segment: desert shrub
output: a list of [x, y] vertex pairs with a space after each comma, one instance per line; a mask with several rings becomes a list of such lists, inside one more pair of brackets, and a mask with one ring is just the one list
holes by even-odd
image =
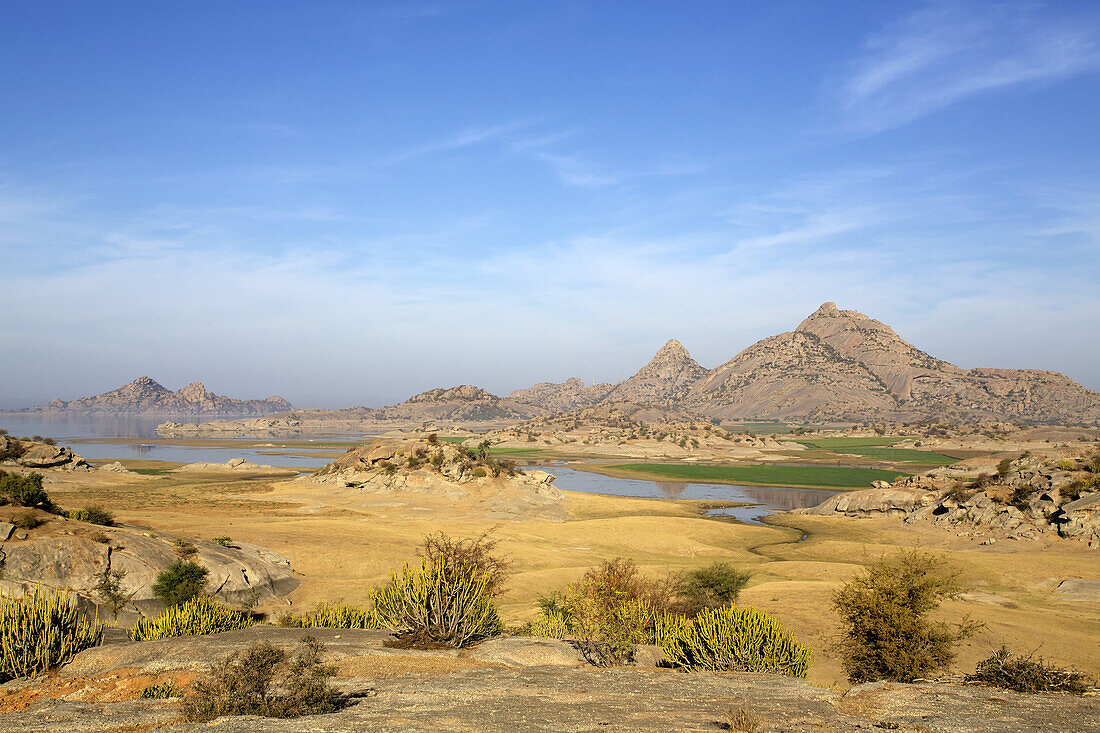
[[1067, 459], [1057, 461], [1056, 466], [1059, 470], [1068, 471], [1074, 471], [1078, 470], [1078, 465], [1076, 461]]
[[487, 470], [483, 467], [479, 466], [473, 469], [473, 475], [479, 478], [488, 476]]
[[16, 678], [33, 676], [44, 673], [71, 660], [79, 651], [102, 643], [103, 625], [95, 618], [89, 619], [87, 614], [78, 610], [76, 596], [66, 591], [56, 593], [37, 587], [18, 598], [0, 594], [0, 684]]
[[129, 630], [129, 638], [134, 641], [141, 641], [183, 636], [204, 635], [251, 627], [256, 622], [251, 615], [222, 605], [206, 596], [197, 596], [183, 603], [169, 607], [160, 616], [142, 619]]
[[850, 682], [885, 680], [908, 682], [946, 667], [953, 660], [955, 644], [973, 634], [980, 626], [966, 618], [956, 625], [931, 621], [927, 616], [937, 609], [943, 599], [956, 597], [960, 589], [955, 572], [948, 571], [937, 557], [915, 550], [903, 552], [893, 558], [881, 558], [871, 564], [834, 594], [833, 605], [842, 622], [843, 632], [837, 646]]
[[430, 433], [426, 439], [428, 443], [434, 445], [439, 442], [437, 433]]
[[183, 691], [177, 687], [172, 679], [169, 679], [164, 682], [151, 684], [142, 689], [139, 695], [140, 699], [169, 699], [183, 696]]
[[373, 609], [344, 604], [334, 605], [322, 604], [311, 611], [300, 614], [286, 614], [279, 616], [279, 626], [298, 628], [322, 628], [377, 629], [384, 628]]
[[1004, 478], [1011, 470], [1012, 458], [1003, 458], [997, 465], [997, 476]]
[[180, 538], [176, 538], [173, 543], [173, 549], [180, 558], [184, 559], [188, 559], [197, 554], [198, 549], [192, 542]]
[[980, 473], [976, 479], [970, 484], [970, 488], [974, 490], [981, 490], [993, 485], [995, 482], [993, 478], [988, 474], [984, 473]]
[[206, 579], [209, 571], [204, 567], [193, 562], [180, 559], [159, 573], [151, 589], [154, 595], [169, 607], [183, 603], [201, 595], [205, 591]]
[[714, 609], [705, 607], [695, 618], [665, 617], [660, 620], [658, 633], [666, 659], [675, 666], [693, 670], [759, 672], [804, 678], [811, 663], [810, 647], [799, 642], [773, 617], [755, 608], [739, 608], [731, 605]]
[[1033, 659], [1034, 652], [1027, 655], [1015, 655], [1003, 645], [987, 658], [979, 663], [974, 673], [967, 676], [967, 681], [975, 682], [1023, 693], [1052, 692], [1064, 692], [1074, 694], [1084, 694], [1089, 688], [1085, 675], [1075, 670], [1057, 667], [1041, 659]]
[[752, 713], [743, 707], [731, 709], [727, 712], [724, 728], [732, 731], [736, 731], [740, 733], [759, 733], [764, 730], [765, 723], [761, 717]]
[[642, 576], [632, 559], [615, 558], [587, 571], [582, 578], [567, 589], [564, 601], [569, 610], [572, 626], [582, 653], [595, 666], [619, 666], [632, 661], [636, 644], [655, 643], [657, 618], [673, 606], [673, 584], [669, 581], [655, 581]]
[[103, 571], [96, 575], [97, 582], [96, 589], [97, 594], [102, 601], [111, 608], [113, 616], [117, 617], [118, 612], [129, 602], [130, 596], [126, 595], [122, 589], [122, 581], [128, 573], [123, 569], [110, 569], [105, 567]]
[[232, 541], [229, 536], [219, 536], [211, 538], [213, 542], [223, 547], [229, 547]]
[[335, 667], [323, 664], [324, 646], [312, 637], [307, 636], [302, 639], [293, 657], [266, 641], [255, 644], [243, 652], [234, 653], [213, 664], [208, 675], [193, 685], [193, 694], [183, 699], [181, 711], [185, 719], [195, 722], [205, 722], [221, 716], [247, 715], [286, 718], [335, 712], [339, 698], [328, 681], [337, 673]]
[[503, 627], [491, 598], [486, 591], [491, 578], [473, 567], [453, 567], [440, 557], [433, 560], [423, 559], [420, 568], [414, 569], [406, 565], [400, 573], [392, 573], [388, 583], [375, 591], [373, 596], [375, 611], [381, 624], [395, 631], [413, 645], [442, 645], [462, 647], [479, 638], [499, 634]]
[[15, 526], [26, 530], [32, 530], [40, 526], [45, 523], [34, 510], [28, 510], [17, 515], [14, 520]]
[[115, 519], [112, 513], [102, 507], [97, 505], [93, 505], [82, 509], [69, 510], [65, 515], [70, 519], [103, 526], [115, 526]]
[[708, 566], [681, 573], [677, 580], [676, 591], [682, 601], [680, 611], [692, 616], [705, 608], [716, 608], [736, 602], [741, 591], [751, 578], [751, 573], [737, 570], [729, 562], [716, 562]]
[[492, 598], [502, 592], [511, 563], [496, 551], [500, 540], [492, 537], [495, 527], [474, 538], [452, 538], [441, 531], [425, 536], [422, 547], [418, 554], [430, 561], [443, 560], [448, 567], [456, 570], [473, 569], [488, 578], [484, 592]]
[[47, 437], [43, 438], [41, 442], [45, 444], [45, 445], [54, 446], [56, 445], [56, 440], [52, 438]]
[[24, 476], [0, 471], [0, 503], [12, 504], [18, 506], [48, 510], [53, 507], [47, 493], [43, 488], [43, 480], [40, 474], [34, 473]]

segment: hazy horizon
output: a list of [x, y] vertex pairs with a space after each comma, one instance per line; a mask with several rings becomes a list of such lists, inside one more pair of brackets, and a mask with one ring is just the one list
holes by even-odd
[[0, 409], [101, 394], [146, 374], [173, 390], [198, 380], [216, 393], [238, 398], [284, 397], [299, 407], [381, 406], [433, 387], [472, 383], [500, 395], [542, 381], [616, 382], [634, 373], [671, 337], [680, 340], [704, 367], [716, 367], [761, 338], [791, 330], [826, 300], [885, 322], [910, 344], [961, 367], [1048, 368], [1100, 391], [1100, 7], [1088, 2], [850, 2], [631, 4], [393, 3], [10, 3], [0, 9], [0, 96], [10, 114], [0, 115], [0, 335], [4, 357]]

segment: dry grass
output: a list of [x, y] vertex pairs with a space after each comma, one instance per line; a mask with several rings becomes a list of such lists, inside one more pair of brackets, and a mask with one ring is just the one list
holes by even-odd
[[[166, 533], [206, 539], [221, 535], [268, 547], [290, 559], [303, 584], [291, 597], [295, 609], [309, 609], [321, 602], [365, 603], [369, 589], [403, 561], [414, 561], [425, 534], [441, 530], [454, 537], [475, 537], [498, 524], [499, 550], [511, 560], [513, 573], [498, 605], [507, 624], [532, 618], [538, 596], [565, 587], [602, 559], [617, 556], [632, 557], [643, 572], [661, 575], [725, 560], [754, 575], [739, 601], [774, 614], [795, 635], [812, 646], [816, 662], [809, 672], [812, 683], [847, 686], [839, 663], [825, 650], [837, 627], [829, 607], [832, 592], [874, 557], [899, 548], [920, 547], [947, 554], [962, 569], [961, 584], [978, 593], [943, 604], [943, 618], [956, 618], [966, 613], [987, 625], [984, 632], [961, 646], [956, 668], [969, 671], [995, 647], [1041, 648], [1047, 660], [1100, 675], [1100, 659], [1091, 653], [1100, 635], [1100, 602], [1069, 602], [1050, 590], [1064, 578], [1100, 578], [1096, 554], [1080, 543], [1048, 539], [1032, 542], [1002, 542], [987, 548], [933, 526], [907, 525], [892, 519], [868, 520], [786, 514], [768, 527], [701, 518], [691, 503], [567, 493], [571, 521], [503, 521], [479, 516], [445, 501], [399, 495], [381, 496], [259, 476], [58, 476], [46, 488], [62, 506], [96, 501], [117, 514], [120, 521], [139, 523]], [[266, 610], [286, 611], [284, 604]], [[53, 522], [36, 531], [50, 531]]]

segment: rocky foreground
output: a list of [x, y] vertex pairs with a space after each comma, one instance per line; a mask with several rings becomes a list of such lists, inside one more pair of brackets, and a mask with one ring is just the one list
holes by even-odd
[[447, 731], [708, 731], [729, 730], [729, 710], [745, 709], [768, 731], [1000, 731], [1100, 731], [1100, 698], [1049, 694], [1023, 695], [990, 688], [957, 684], [869, 684], [842, 693], [785, 677], [753, 674], [684, 673], [655, 667], [656, 657], [646, 659], [647, 667], [600, 670], [587, 666], [568, 642], [503, 636], [469, 650], [413, 651], [385, 648], [386, 631], [315, 629], [309, 631], [324, 644], [339, 670], [336, 686], [349, 704], [337, 713], [297, 719], [221, 718], [211, 723], [189, 724], [178, 721], [177, 700], [135, 700], [143, 686], [172, 679], [179, 685], [187, 685], [215, 659], [263, 638], [288, 647], [303, 635], [303, 630], [257, 627], [213, 636], [112, 644], [83, 652], [53, 678], [12, 682], [0, 687], [0, 731], [42, 733], [157, 730], [178, 733], [194, 731], [254, 732]]

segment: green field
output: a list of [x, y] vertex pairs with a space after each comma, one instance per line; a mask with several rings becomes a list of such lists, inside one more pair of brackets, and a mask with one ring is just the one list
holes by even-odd
[[458, 436], [441, 436], [437, 439], [444, 442], [461, 444], [463, 442], [468, 439], [468, 437]]
[[840, 451], [852, 448], [886, 446], [899, 442], [902, 438], [894, 437], [836, 437], [829, 438], [796, 439], [797, 442], [807, 446], [836, 451]]
[[906, 474], [900, 472], [880, 469], [821, 466], [754, 465], [734, 466], [694, 465], [684, 464], [617, 464], [606, 466], [610, 470], [666, 479], [701, 482], [747, 483], [753, 484], [837, 488], [869, 488], [873, 480], [891, 481]]
[[800, 440], [796, 442], [811, 448], [825, 450], [835, 453], [857, 455], [883, 461], [937, 466], [950, 465], [960, 459], [930, 451], [902, 448], [883, 447], [898, 442], [899, 438], [817, 438], [809, 440]]

